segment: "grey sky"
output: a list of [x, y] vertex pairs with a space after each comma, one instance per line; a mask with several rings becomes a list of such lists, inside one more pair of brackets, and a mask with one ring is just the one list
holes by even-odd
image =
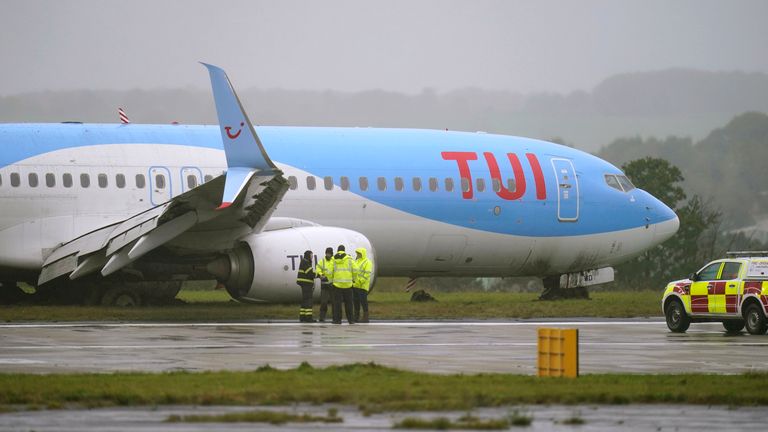
[[353, 91], [373, 88], [412, 93], [429, 87], [442, 91], [471, 86], [524, 92], [588, 90], [607, 76], [618, 73], [682, 67], [721, 71], [768, 72], [768, 24], [768, 1], [637, 0], [627, 1], [412, 1], [120, 1], [5, 1], [0, 1], [0, 96], [38, 90], [162, 88], [191, 86], [207, 88], [207, 76], [198, 59], [225, 67], [237, 88], [327, 89]]

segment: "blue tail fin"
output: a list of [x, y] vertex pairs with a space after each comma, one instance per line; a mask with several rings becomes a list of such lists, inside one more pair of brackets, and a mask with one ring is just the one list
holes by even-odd
[[228, 167], [224, 192], [220, 208], [228, 207], [232, 203], [247, 184], [251, 176], [258, 171], [261, 175], [279, 171], [267, 154], [252, 124], [244, 110], [225, 72], [220, 68], [206, 63], [202, 63], [209, 71], [214, 98]]

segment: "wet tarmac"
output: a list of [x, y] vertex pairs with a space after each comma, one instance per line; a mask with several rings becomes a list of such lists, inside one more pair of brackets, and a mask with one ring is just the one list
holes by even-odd
[[713, 373], [736, 373], [768, 370], [768, 336], [726, 335], [720, 323], [694, 324], [686, 334], [671, 334], [661, 319], [619, 319], [575, 320], [448, 321], [382, 322], [355, 325], [303, 324], [289, 322], [136, 324], [132, 323], [0, 324], [0, 372], [60, 373], [69, 372], [249, 370], [268, 364], [277, 368], [293, 368], [305, 360], [317, 367], [358, 362], [373, 362], [398, 368], [439, 373], [467, 373], [492, 372], [536, 374], [536, 332], [539, 327], [578, 328], [580, 333], [580, 368], [582, 374], [611, 372], [650, 373], [704, 372]]
[[[276, 430], [283, 431], [327, 430], [374, 431], [391, 430], [394, 424], [408, 417], [426, 419], [445, 417], [454, 421], [467, 412], [429, 413], [389, 413], [366, 416], [355, 408], [340, 406], [335, 408], [343, 423], [288, 423], [280, 426], [261, 423], [167, 423], [169, 416], [208, 415], [259, 410], [283, 411], [298, 414], [308, 413], [317, 416], [326, 416], [330, 406], [316, 406], [298, 405], [289, 407], [220, 407], [166, 406], [154, 408], [115, 408], [80, 410], [31, 411], [0, 414], [0, 431], [32, 430], [37, 431], [197, 431], [224, 430], [231, 431]], [[498, 419], [512, 415], [529, 418], [531, 422], [528, 427], [513, 427], [512, 430], [538, 431], [577, 431], [581, 432], [612, 431], [750, 431], [763, 430], [767, 416], [765, 408], [746, 407], [700, 406], [632, 405], [628, 406], [530, 406], [478, 409], [471, 412], [472, 416], [483, 419]]]

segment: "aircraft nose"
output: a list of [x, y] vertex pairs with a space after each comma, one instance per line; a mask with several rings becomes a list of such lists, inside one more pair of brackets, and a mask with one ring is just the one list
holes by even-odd
[[663, 243], [665, 241], [675, 235], [679, 228], [680, 223], [677, 214], [671, 219], [657, 223], [655, 228], [654, 239], [657, 244]]

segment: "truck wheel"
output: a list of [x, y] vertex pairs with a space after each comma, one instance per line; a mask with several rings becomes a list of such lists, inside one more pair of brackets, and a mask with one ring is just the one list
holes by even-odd
[[750, 303], [747, 307], [744, 313], [747, 331], [751, 334], [756, 335], [761, 335], [766, 333], [767, 328], [766, 318], [761, 306], [756, 303]]
[[722, 322], [723, 326], [727, 333], [738, 333], [742, 331], [745, 325], [745, 320], [727, 320]]
[[677, 333], [684, 333], [689, 327], [691, 322], [685, 311], [682, 303], [678, 300], [674, 298], [667, 306], [665, 310], [666, 323], [670, 331]]
[[133, 290], [126, 288], [115, 287], [107, 290], [104, 294], [102, 298], [101, 304], [105, 306], [131, 307], [136, 306], [140, 306], [141, 302], [141, 299], [138, 293]]

